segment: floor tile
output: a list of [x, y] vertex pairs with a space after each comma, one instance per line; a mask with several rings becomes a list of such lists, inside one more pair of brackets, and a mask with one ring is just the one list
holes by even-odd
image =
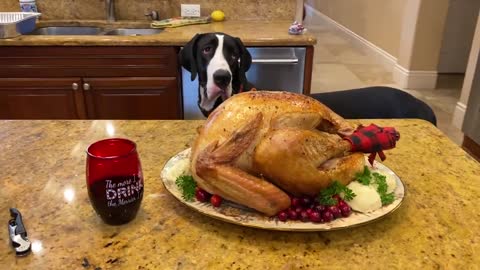
[[369, 85], [377, 85], [390, 84], [394, 84], [393, 80], [392, 73], [386, 70], [383, 66], [379, 65], [367, 64], [345, 64], [345, 66], [361, 80], [364, 84]]
[[323, 44], [331, 53], [337, 57], [339, 63], [348, 64], [376, 64], [376, 59], [375, 59], [359, 49], [353, 48], [351, 44], [346, 43], [344, 44]]
[[312, 93], [328, 92], [333, 91], [364, 87], [364, 83], [353, 73], [344, 65], [338, 64], [314, 64], [314, 73], [312, 77]]
[[324, 45], [316, 45], [314, 49], [314, 64], [325, 63], [338, 63], [337, 57], [330, 52]]

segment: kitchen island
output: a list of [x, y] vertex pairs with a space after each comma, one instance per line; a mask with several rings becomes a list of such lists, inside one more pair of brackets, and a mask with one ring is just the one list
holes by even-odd
[[[232, 225], [202, 215], [184, 206], [166, 191], [159, 179], [163, 164], [172, 156], [190, 146], [202, 121], [103, 121], [97, 120], [43, 121], [0, 121], [0, 170], [0, 224], [4, 224], [5, 231], [0, 234], [0, 265], [5, 269], [100, 269], [179, 269], [388, 269], [473, 269], [480, 264], [480, 217], [476, 202], [480, 193], [480, 165], [431, 124], [420, 120], [370, 120], [361, 122], [396, 127], [402, 135], [395, 149], [386, 152], [388, 158], [384, 163], [399, 175], [406, 187], [406, 195], [403, 205], [392, 214], [371, 224], [339, 231], [309, 233], [275, 232]], [[106, 226], [95, 213], [88, 199], [85, 177], [86, 147], [97, 140], [108, 137], [124, 137], [136, 141], [144, 173], [145, 191], [141, 208], [135, 220], [124, 226]], [[9, 245], [6, 231], [10, 207], [17, 207], [22, 213], [32, 246], [32, 253], [23, 258], [17, 258], [13, 249]]]

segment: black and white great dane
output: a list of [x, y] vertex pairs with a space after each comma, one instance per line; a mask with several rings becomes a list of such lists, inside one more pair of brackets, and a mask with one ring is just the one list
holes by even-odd
[[191, 73], [192, 82], [198, 74], [199, 81], [198, 96], [198, 105], [203, 115], [207, 117], [210, 113], [224, 101], [233, 95], [245, 91], [249, 91], [253, 87], [247, 82], [246, 73], [250, 67], [252, 61], [251, 56], [239, 38], [233, 37], [223, 33], [205, 33], [196, 35], [184, 46], [179, 55], [179, 60], [182, 66]]

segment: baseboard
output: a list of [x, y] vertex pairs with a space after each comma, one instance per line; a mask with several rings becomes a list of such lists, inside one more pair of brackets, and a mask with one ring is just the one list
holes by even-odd
[[436, 71], [424, 71], [408, 70], [396, 63], [393, 73], [393, 81], [397, 84], [402, 88], [411, 89], [435, 89], [438, 75]]
[[454, 112], [453, 116], [452, 123], [455, 127], [461, 130], [462, 128], [465, 115], [467, 107], [464, 103], [460, 102], [457, 102]]
[[305, 4], [305, 8], [307, 16], [307, 18], [310, 14], [314, 21], [323, 23], [327, 24], [332, 27], [339, 29], [340, 31], [346, 35], [344, 36], [365, 50], [369, 55], [373, 56], [389, 70], [393, 70], [397, 62], [397, 58], [387, 52], [381, 48], [357, 34], [341, 24], [307, 4]]

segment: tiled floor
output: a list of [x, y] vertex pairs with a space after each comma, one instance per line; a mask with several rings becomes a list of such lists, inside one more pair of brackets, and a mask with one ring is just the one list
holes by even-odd
[[[371, 86], [388, 86], [399, 88], [393, 81], [392, 72], [379, 62], [379, 60], [350, 40], [344, 33], [339, 30], [317, 22], [313, 23], [307, 20], [306, 25], [310, 33], [315, 35], [318, 41], [315, 47], [313, 72], [312, 81], [312, 93], [326, 92]], [[433, 90], [423, 90], [401, 89], [422, 100], [431, 106], [437, 117], [437, 127], [441, 130], [453, 141], [458, 144], [461, 144], [463, 139], [463, 133], [451, 124], [455, 106], [460, 96], [463, 79], [463, 75], [451, 75], [447, 76], [440, 76], [437, 89]]]

